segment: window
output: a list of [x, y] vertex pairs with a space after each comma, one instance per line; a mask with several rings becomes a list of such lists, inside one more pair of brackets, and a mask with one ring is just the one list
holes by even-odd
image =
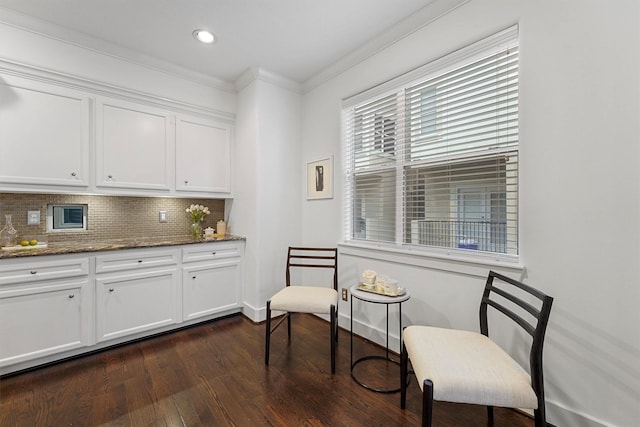
[[517, 28], [512, 28], [395, 80], [371, 91], [345, 101], [343, 111], [345, 161], [345, 237], [347, 241], [365, 241], [401, 245], [518, 255], [518, 61]]

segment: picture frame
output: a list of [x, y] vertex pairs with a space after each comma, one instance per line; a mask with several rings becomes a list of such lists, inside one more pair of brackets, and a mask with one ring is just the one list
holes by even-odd
[[325, 199], [329, 199], [333, 198], [333, 156], [327, 156], [329, 157], [307, 162], [307, 200]]

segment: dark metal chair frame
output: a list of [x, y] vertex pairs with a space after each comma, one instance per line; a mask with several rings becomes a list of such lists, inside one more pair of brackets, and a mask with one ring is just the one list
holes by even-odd
[[[491, 306], [511, 319], [526, 331], [533, 338], [529, 356], [531, 384], [538, 401], [538, 408], [534, 410], [535, 427], [547, 427], [545, 405], [543, 369], [543, 344], [552, 304], [553, 298], [525, 284], [490, 270], [486, 283], [479, 310], [480, 324], [480, 332], [488, 338], [487, 308]], [[423, 403], [422, 426], [431, 427], [434, 383], [429, 379], [425, 379], [423, 385]], [[406, 391], [409, 372], [408, 367], [408, 353], [403, 343], [401, 357], [401, 409], [406, 408]], [[542, 302], [539, 309], [524, 301], [507, 290], [515, 289], [513, 287], [517, 288], [533, 296]], [[503, 304], [508, 301], [514, 304], [509, 306], [515, 308], [516, 305], [533, 316], [535, 320], [535, 326], [530, 322]], [[493, 406], [487, 406], [488, 419], [493, 421]], [[494, 294], [499, 295], [504, 298], [496, 300]], [[494, 279], [499, 279], [500, 284], [494, 285]]]
[[[337, 277], [338, 263], [337, 248], [307, 247], [289, 247], [288, 250], [285, 279], [287, 287], [291, 285], [291, 268], [326, 268], [333, 269], [333, 289], [337, 291], [338, 287]], [[270, 346], [270, 336], [284, 320], [287, 320], [288, 339], [291, 339], [292, 312], [286, 312], [277, 322], [272, 328], [271, 323], [271, 300], [268, 300], [266, 306], [266, 328], [265, 351], [265, 364], [269, 366]], [[331, 365], [331, 371], [334, 375], [336, 364], [336, 345], [338, 338], [338, 306], [330, 305]]]

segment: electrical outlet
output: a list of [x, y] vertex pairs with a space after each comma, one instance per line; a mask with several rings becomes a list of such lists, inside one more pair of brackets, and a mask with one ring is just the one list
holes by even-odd
[[30, 225], [39, 225], [40, 223], [40, 211], [35, 211], [29, 210], [28, 213], [27, 224]]
[[342, 288], [342, 300], [344, 301], [348, 301], [348, 289], [346, 288]]
[[167, 211], [159, 211], [159, 221], [160, 223], [164, 223], [168, 222], [168, 220]]

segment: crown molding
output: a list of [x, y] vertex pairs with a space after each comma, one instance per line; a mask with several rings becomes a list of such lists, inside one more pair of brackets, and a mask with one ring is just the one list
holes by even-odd
[[392, 27], [378, 36], [371, 39], [369, 42], [345, 56], [327, 68], [305, 81], [302, 85], [303, 93], [307, 93], [351, 68], [359, 64], [367, 59], [428, 25], [471, 0], [433, 0], [426, 6]]
[[246, 71], [232, 83], [215, 77], [208, 76], [121, 46], [42, 20], [4, 8], [0, 6], [0, 23], [85, 50], [155, 71], [234, 94], [243, 89], [252, 82], [257, 80], [267, 82], [291, 91], [302, 94], [309, 92], [319, 86], [401, 40], [471, 0], [432, 0], [429, 4], [383, 33], [302, 83], [294, 81], [259, 67], [252, 67]]
[[236, 93], [233, 84], [224, 80], [199, 73], [153, 57], [140, 52], [125, 48], [98, 38], [57, 25], [37, 18], [4, 8], [0, 6], [0, 23], [24, 31], [97, 54], [105, 56], [137, 66], [202, 85], [215, 88], [230, 93]]
[[140, 91], [136, 91], [70, 74], [4, 59], [0, 59], [0, 76], [11, 76], [83, 92], [93, 95], [110, 97], [138, 103], [142, 102], [148, 105], [161, 108], [170, 109], [175, 112], [200, 116], [206, 118], [213, 118], [231, 123], [235, 121], [235, 114], [230, 112], [162, 97]]
[[302, 84], [260, 67], [251, 67], [244, 72], [235, 82], [235, 88], [238, 93], [255, 81], [260, 81], [268, 83], [299, 94], [302, 94]]

